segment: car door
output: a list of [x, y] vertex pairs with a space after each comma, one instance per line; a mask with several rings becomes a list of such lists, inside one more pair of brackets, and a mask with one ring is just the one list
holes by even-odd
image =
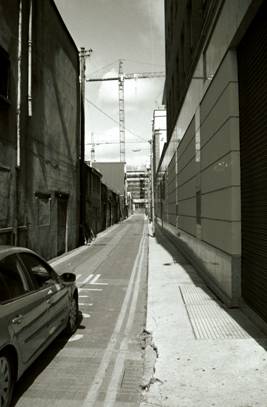
[[63, 283], [51, 266], [38, 256], [31, 253], [21, 253], [20, 256], [33, 284], [37, 290], [43, 291], [46, 295], [48, 307], [47, 319], [48, 327], [48, 333], [49, 337], [56, 336], [65, 326], [68, 318], [70, 303], [70, 298], [68, 288]]
[[5, 293], [5, 297], [0, 298], [1, 304], [1, 318], [4, 322], [3, 326], [9, 336], [8, 341], [15, 344], [19, 351], [20, 358], [25, 365], [31, 360], [48, 338], [47, 316], [48, 310], [48, 306], [44, 292], [40, 292], [36, 291], [32, 288], [23, 272], [20, 262], [16, 254], [12, 254], [7, 256], [0, 261], [0, 266], [1, 282], [5, 288], [1, 293]]

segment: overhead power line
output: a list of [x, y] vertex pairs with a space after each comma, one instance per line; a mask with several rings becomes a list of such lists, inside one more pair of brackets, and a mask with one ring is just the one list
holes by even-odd
[[119, 99], [119, 123], [120, 145], [120, 161], [125, 163], [125, 130], [127, 130], [125, 126], [125, 119], [124, 96], [124, 80], [135, 79], [145, 79], [160, 78], [165, 77], [165, 72], [152, 72], [130, 73], [123, 73], [123, 60], [119, 60], [119, 68], [118, 75], [114, 77], [103, 78], [96, 78], [86, 79], [87, 82], [107, 81], [111, 81], [115, 80], [118, 81]]
[[134, 63], [139, 64], [150, 66], [155, 66], [164, 68], [164, 64], [156, 64], [142, 61], [138, 61], [129, 59], [125, 59], [126, 62], [130, 62]]
[[[111, 120], [118, 125], [120, 125], [120, 123], [119, 121], [115, 119], [107, 113], [105, 112], [99, 107], [94, 103], [87, 98], [84, 99], [97, 110], [107, 117]], [[125, 130], [131, 134], [135, 137], [143, 141], [148, 143], [149, 142], [129, 129], [125, 127]]]
[[100, 72], [108, 68], [116, 63], [118, 63], [119, 60], [117, 59], [101, 68], [99, 68], [99, 69], [92, 72], [89, 74], [94, 75], [96, 73]]

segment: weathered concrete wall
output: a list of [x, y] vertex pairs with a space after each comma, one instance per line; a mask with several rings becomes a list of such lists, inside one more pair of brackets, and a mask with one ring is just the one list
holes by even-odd
[[[23, 190], [20, 186], [20, 172], [16, 169], [17, 165], [17, 97], [18, 75], [18, 49], [19, 27], [19, 2], [15, 0], [0, 0], [0, 41], [1, 89], [7, 85], [7, 94], [0, 94], [0, 244], [25, 244], [27, 239], [25, 233], [26, 215], [23, 207], [19, 207], [17, 197], [23, 201], [24, 197]], [[21, 97], [24, 101], [26, 97], [27, 81], [27, 65], [23, 64], [27, 51], [27, 32], [25, 25], [27, 26], [29, 5], [27, 0], [24, 0], [22, 10], [22, 53], [21, 76]], [[21, 129], [20, 136], [23, 134], [23, 115], [26, 114], [22, 105], [20, 120]], [[7, 70], [5, 73], [5, 66]]]
[[[9, 62], [8, 95], [7, 100], [0, 99], [0, 243], [28, 246], [48, 258], [58, 255], [77, 246], [79, 229], [79, 154], [80, 122], [79, 71], [78, 51], [65, 26], [52, 0], [45, 1], [37, 0], [32, 2], [33, 17], [32, 36], [32, 65], [29, 67], [29, 30], [30, 0], [22, 0], [21, 49], [21, 58], [20, 71], [18, 67], [19, 18], [19, 1], [11, 0], [0, 0], [0, 19], [1, 27], [0, 38], [1, 80], [3, 76], [3, 54]], [[28, 77], [32, 84], [32, 116], [28, 110]], [[17, 96], [20, 92], [21, 98], [19, 121], [19, 132], [17, 122]], [[19, 71], [22, 75], [19, 82]]]
[[86, 185], [85, 192], [86, 206], [85, 204], [86, 211], [85, 222], [86, 220], [85, 234], [87, 234], [90, 240], [94, 235], [112, 225], [120, 220], [122, 209], [120, 205], [120, 195], [108, 188], [102, 181], [102, 174], [94, 168], [85, 164], [85, 169]]
[[101, 179], [102, 175], [97, 171], [93, 168], [85, 164], [85, 182], [86, 186], [85, 191], [85, 203], [86, 201], [85, 210], [85, 222], [88, 234], [93, 233], [95, 235], [102, 230], [102, 226], [101, 217], [102, 217], [101, 210]]
[[32, 42], [33, 61], [32, 66], [32, 117], [28, 118], [27, 136], [25, 138], [25, 169], [28, 181], [26, 186], [29, 235], [29, 246], [40, 253], [46, 258], [50, 258], [77, 246], [79, 229], [79, 168], [78, 164], [79, 152], [80, 119], [79, 84], [79, 64], [78, 51], [65, 26], [52, 0], [47, 1], [37, 0], [33, 4], [33, 19]]

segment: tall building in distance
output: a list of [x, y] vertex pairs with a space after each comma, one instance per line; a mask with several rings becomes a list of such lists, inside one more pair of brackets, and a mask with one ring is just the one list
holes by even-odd
[[145, 168], [146, 167], [140, 168], [128, 166], [126, 172], [127, 192], [131, 194], [132, 203], [133, 207], [133, 210], [140, 210], [138, 209], [145, 210], [148, 206], [148, 191], [150, 175], [150, 171]]
[[166, 142], [166, 112], [165, 107], [163, 107], [159, 109], [155, 109], [153, 112], [152, 129], [152, 145], [153, 155], [152, 153], [154, 163], [150, 164], [154, 166], [154, 172], [157, 170], [162, 152], [165, 144]]

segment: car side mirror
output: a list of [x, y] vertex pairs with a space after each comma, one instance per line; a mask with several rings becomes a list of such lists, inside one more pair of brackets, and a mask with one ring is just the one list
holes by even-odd
[[76, 280], [76, 275], [73, 273], [66, 272], [68, 273], [64, 273], [60, 276], [64, 283], [74, 283]]

